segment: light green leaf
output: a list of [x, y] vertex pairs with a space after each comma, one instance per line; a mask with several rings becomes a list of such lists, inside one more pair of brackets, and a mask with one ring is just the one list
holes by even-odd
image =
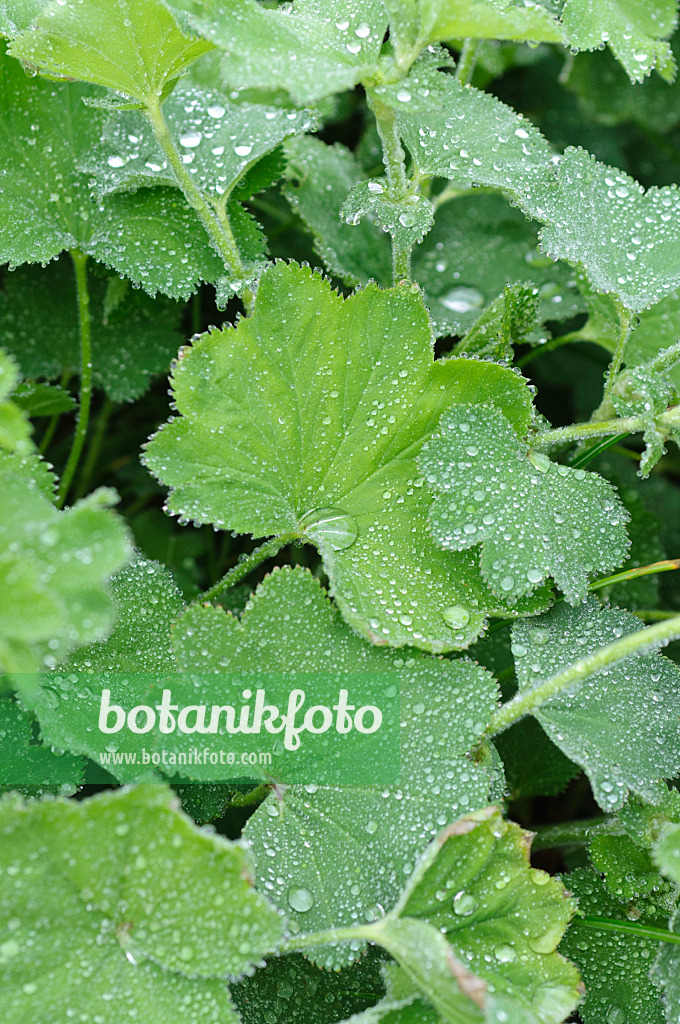
[[[3, 840], [0, 861], [4, 883], [0, 961], [7, 1024], [23, 1024], [32, 1018], [50, 1024], [77, 1017], [115, 1024], [128, 1017], [142, 1024], [164, 1024], [181, 1010], [183, 1021], [207, 1024], [236, 1024], [238, 1017], [223, 979], [248, 973], [280, 940], [284, 921], [252, 888], [250, 859], [242, 846], [198, 829], [179, 811], [171, 794], [159, 786], [103, 793], [85, 802], [51, 801], [26, 805], [7, 797], [0, 804], [0, 818]], [[49, 999], [44, 997], [49, 978]]]
[[[667, 1024], [672, 1024], [680, 1015], [680, 958], [677, 944], [661, 944], [657, 957], [651, 972], [652, 981], [661, 987], [663, 994], [663, 1003], [665, 1011]], [[670, 929], [677, 934], [680, 930], [680, 916], [676, 910], [669, 924]]]
[[27, 414], [20, 405], [7, 399], [18, 387], [19, 375], [18, 367], [12, 358], [4, 351], [0, 349], [0, 449], [21, 454], [27, 454], [35, 450], [31, 437], [31, 425]]
[[[652, 804], [659, 804], [666, 793], [659, 780], [674, 777], [680, 772], [680, 674], [676, 664], [655, 653], [631, 657], [591, 676], [574, 692], [562, 693], [533, 712], [549, 736], [562, 751], [586, 771], [598, 804], [609, 812], [622, 806], [631, 791]], [[636, 632], [641, 628], [641, 621], [629, 613], [615, 608], [602, 608], [594, 597], [573, 609], [561, 603], [535, 623], [524, 622], [513, 629], [513, 648], [520, 691], [526, 690], [581, 658], [612, 642], [616, 638]]]
[[[164, 117], [196, 186], [205, 194], [223, 202], [260, 159], [275, 148], [287, 136], [315, 128], [315, 119], [309, 110], [298, 111], [247, 103], [231, 103], [222, 92], [180, 88], [174, 90], [163, 106]], [[148, 120], [139, 112], [123, 112], [109, 119], [95, 148], [83, 158], [81, 168], [97, 176], [97, 187], [101, 193], [159, 183], [177, 187], [176, 179], [157, 143]]]
[[602, 831], [595, 835], [589, 845], [590, 856], [595, 867], [604, 875], [607, 888], [619, 900], [634, 900], [660, 890], [664, 882], [654, 864], [649, 851], [636, 844], [630, 836], [624, 834], [614, 826], [611, 831]]
[[41, 10], [45, 7], [48, 0], [0, 0], [0, 35], [12, 36], [29, 27], [37, 17]]
[[543, 454], [533, 454], [501, 411], [494, 407], [453, 406], [442, 418], [437, 431], [424, 447], [419, 462], [428, 484], [438, 493], [430, 514], [432, 534], [437, 544], [448, 550], [462, 551], [482, 545], [480, 564], [483, 575], [494, 592], [510, 602], [528, 594], [548, 577], [552, 577], [570, 603], [577, 604], [588, 592], [588, 573], [609, 571], [624, 562], [628, 544], [624, 526], [629, 518], [611, 485], [600, 476], [553, 463]]
[[420, 860], [395, 909], [373, 926], [376, 940], [389, 951], [446, 1021], [521, 1021], [525, 1024], [559, 1024], [575, 1007], [579, 998], [579, 978], [575, 967], [555, 952], [575, 909], [559, 881], [529, 867], [528, 836], [519, 827], [502, 819], [493, 807], [465, 816], [448, 827], [431, 845]]
[[531, 285], [518, 283], [506, 286], [502, 294], [489, 305], [466, 333], [460, 346], [456, 351], [458, 355], [463, 353], [479, 357], [488, 356], [496, 361], [513, 361], [513, 344], [522, 344], [533, 331], [538, 321], [538, 288]]
[[[93, 379], [96, 387], [102, 388], [116, 402], [138, 399], [147, 389], [152, 378], [167, 371], [184, 338], [177, 329], [182, 310], [178, 304], [162, 297], [152, 300], [117, 277], [91, 272], [89, 278]], [[6, 280], [7, 287], [0, 311], [0, 335], [6, 348], [14, 354], [27, 377], [58, 378], [63, 372], [78, 373], [80, 369], [79, 326], [74, 273], [69, 260], [63, 259], [45, 268], [24, 267], [16, 270]], [[106, 309], [112, 284], [121, 288], [114, 307]], [[31, 415], [38, 414], [31, 408]]]
[[676, 186], [654, 187], [647, 190], [622, 171], [601, 163], [581, 149], [568, 148], [560, 161], [557, 182], [540, 182], [535, 195], [526, 208], [534, 216], [546, 224], [540, 238], [548, 256], [583, 265], [593, 286], [599, 291], [614, 293], [629, 310], [642, 311], [678, 287], [680, 280], [680, 235], [678, 231], [680, 200]]
[[48, 4], [28, 30], [15, 37], [10, 46], [10, 53], [44, 73], [100, 85], [119, 91], [144, 103], [156, 102], [169, 84], [191, 63], [213, 47], [204, 40], [191, 39], [182, 34], [168, 9], [158, 0], [87, 0], [86, 5], [79, 0], [54, 0]]
[[433, 361], [431, 328], [421, 298], [408, 284], [384, 292], [372, 285], [343, 301], [321, 276], [294, 265], [277, 264], [262, 276], [252, 316], [229, 328], [202, 336], [178, 363], [171, 381], [178, 415], [149, 441], [144, 462], [172, 490], [167, 503], [172, 511], [194, 521], [259, 536], [275, 534], [311, 541], [320, 550], [333, 593], [348, 623], [372, 641], [398, 647], [407, 644], [438, 652], [464, 646], [481, 630], [485, 614], [505, 606], [483, 584], [473, 555], [440, 552], [428, 536], [426, 514], [433, 498], [420, 482], [415, 459], [422, 444], [450, 400], [496, 403], [520, 429], [527, 429], [532, 399], [523, 379], [505, 367], [471, 360]]
[[607, 43], [628, 74], [632, 82], [640, 82], [655, 69], [666, 79], [673, 80], [675, 66], [668, 39], [677, 25], [677, 0], [575, 0], [567, 0], [561, 17], [571, 46], [579, 50], [595, 50]]
[[130, 548], [127, 532], [122, 521], [107, 508], [115, 498], [111, 491], [101, 490], [64, 512], [57, 511], [46, 494], [46, 472], [37, 459], [23, 462], [18, 456], [0, 453], [0, 479], [3, 497], [3, 514], [0, 527], [0, 670], [8, 672], [33, 672], [37, 667], [54, 666], [76, 646], [104, 635], [112, 621], [112, 604], [106, 585], [107, 578], [129, 560]]
[[[103, 688], [107, 686], [107, 674], [112, 673], [116, 679], [113, 692], [124, 701], [132, 696], [131, 707], [141, 703], [149, 686], [149, 678], [142, 673], [166, 673], [175, 671], [170, 628], [185, 606], [170, 573], [158, 563], [150, 560], [137, 560], [112, 577], [110, 587], [115, 613], [115, 626], [106, 639], [85, 645], [71, 655], [63, 671], [42, 675], [39, 680], [18, 680], [18, 688], [23, 705], [32, 711], [39, 720], [43, 740], [59, 749], [87, 755], [99, 764], [99, 754], [103, 749], [102, 736], [92, 725], [97, 722]], [[118, 753], [138, 752], [149, 745], [149, 736], [126, 731], [116, 738]], [[140, 778], [140, 767], [109, 764], [106, 769], [123, 783]]]
[[86, 107], [81, 99], [94, 95], [91, 87], [42, 81], [26, 76], [17, 61], [0, 55], [0, 261], [17, 265], [26, 262], [48, 262], [62, 251], [77, 248], [103, 262], [154, 295], [159, 290], [173, 297], [189, 297], [200, 280], [215, 282], [225, 269], [210, 244], [194, 213], [174, 190], [162, 188], [142, 191], [133, 195], [110, 196], [104, 203], [94, 203], [90, 197], [89, 176], [77, 170], [81, 160], [97, 144], [105, 117], [102, 111]]
[[[663, 298], [651, 308], [640, 313], [638, 326], [630, 335], [625, 348], [625, 363], [629, 366], [648, 362], [657, 356], [660, 351], [671, 346], [680, 338], [680, 296], [676, 291]], [[680, 387], [680, 370], [676, 369], [669, 371], [672, 380]]]
[[[325, 672], [330, 664], [337, 673], [397, 671], [401, 678], [401, 773], [399, 786], [292, 786], [269, 796], [249, 821], [244, 833], [254, 846], [262, 888], [306, 932], [370, 919], [395, 903], [416, 852], [449, 820], [488, 801], [489, 772], [466, 757], [484, 728], [496, 700], [495, 684], [489, 673], [468, 661], [442, 661], [417, 654], [406, 657], [366, 644], [345, 625], [312, 575], [301, 569], [277, 569], [257, 589], [240, 622], [217, 607], [191, 606], [173, 630], [179, 670], [198, 672], [284, 671]], [[348, 947], [314, 950], [314, 957], [327, 966], [340, 966], [356, 957]]]
[[252, 977], [232, 986], [232, 995], [243, 1020], [243, 1024], [262, 1024], [271, 1020], [279, 1024], [328, 1024], [360, 1011], [381, 997], [384, 991], [378, 956], [370, 954], [340, 972], [330, 972], [320, 969], [297, 953], [270, 960], [265, 968]]
[[181, 193], [174, 189], [159, 187], [131, 194], [110, 196], [99, 209], [98, 228], [88, 247], [91, 254], [153, 296], [160, 292], [172, 298], [188, 298], [202, 281], [213, 283], [224, 273], [224, 265], [210, 244], [202, 227]]
[[390, 234], [399, 248], [409, 248], [418, 244], [431, 228], [433, 223], [433, 205], [427, 198], [414, 192], [397, 199], [390, 193], [385, 179], [374, 179], [357, 184], [346, 198], [341, 210], [342, 217], [350, 225], [358, 224], [363, 218], [367, 217]]
[[655, 358], [647, 363], [632, 367], [619, 374], [612, 387], [611, 400], [618, 415], [641, 417], [644, 422], [644, 439], [645, 447], [639, 467], [640, 476], [646, 477], [665, 452], [665, 442], [670, 437], [680, 442], [680, 418], [675, 411], [667, 411], [669, 406], [677, 404], [680, 391], [668, 372], [680, 364], [680, 341], [665, 350], [661, 350]]
[[82, 780], [84, 763], [81, 758], [56, 754], [53, 750], [34, 741], [32, 721], [14, 701], [3, 697], [0, 701], [0, 791], [15, 790], [27, 797], [40, 796], [47, 792], [59, 792], [68, 795], [73, 794]]
[[[629, 934], [583, 926], [577, 914], [560, 946], [560, 950], [578, 965], [585, 983], [585, 1001], [578, 1011], [585, 1024], [664, 1024], [664, 1015], [659, 991], [649, 978], [650, 967], [660, 943], [642, 934]], [[600, 877], [595, 871], [579, 869], [564, 877], [566, 886], [578, 899], [580, 914], [625, 922], [638, 921], [642, 926], [647, 925], [666, 928], [667, 916], [645, 900], [633, 905], [618, 902], [607, 892]]]
[[420, 45], [437, 41], [466, 38], [542, 42], [562, 42], [564, 38], [560, 24], [539, 2], [528, 6], [521, 0], [385, 0], [391, 15], [391, 26], [396, 27], [398, 36], [415, 37]]
[[[253, 0], [203, 0], [198, 4], [191, 0], [187, 23], [226, 53], [222, 67], [225, 83], [232, 89], [286, 90], [298, 105], [312, 104], [333, 93], [352, 88], [358, 83], [375, 76], [388, 17], [382, 0], [300, 0], [289, 8], [267, 8]], [[175, 6], [186, 7], [182, 0]]]
[[401, 85], [380, 87], [375, 91], [383, 100], [394, 106], [401, 135], [408, 146], [418, 171], [423, 174], [454, 179], [462, 184], [481, 184], [511, 192], [527, 205], [538, 184], [543, 181], [552, 184], [553, 176], [551, 172], [552, 154], [549, 144], [531, 122], [491, 95], [461, 84], [450, 75], [431, 71], [428, 65], [420, 75], [416, 69]]
[[654, 859], [661, 871], [677, 884], [680, 884], [680, 823], [668, 823], [663, 828], [654, 848]]

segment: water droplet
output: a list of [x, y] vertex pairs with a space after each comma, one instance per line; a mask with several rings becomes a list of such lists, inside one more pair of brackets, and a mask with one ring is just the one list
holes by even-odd
[[306, 912], [312, 908], [314, 901], [313, 897], [309, 890], [305, 888], [293, 887], [288, 892], [288, 901], [292, 909], [299, 912]]
[[200, 144], [202, 136], [200, 132], [194, 131], [193, 130], [186, 133], [180, 137], [179, 141], [182, 146], [186, 148], [195, 148]]
[[470, 612], [465, 606], [459, 605], [455, 605], [444, 608], [441, 613], [443, 619], [446, 624], [455, 629], [460, 629], [466, 626], [470, 619]]
[[465, 917], [472, 915], [477, 908], [478, 904], [476, 899], [471, 894], [461, 890], [453, 897], [453, 910], [456, 915]]
[[354, 542], [358, 535], [357, 523], [352, 516], [338, 508], [318, 508], [310, 511], [300, 520], [300, 530], [317, 544], [327, 544], [335, 551], [348, 549]]
[[454, 312], [459, 313], [466, 313], [483, 307], [485, 300], [483, 294], [478, 290], [474, 288], [464, 286], [460, 286], [453, 289], [445, 295], [439, 298], [442, 305]]

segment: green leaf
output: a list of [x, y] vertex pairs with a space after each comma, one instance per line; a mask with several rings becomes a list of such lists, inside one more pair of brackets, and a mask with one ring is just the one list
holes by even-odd
[[488, 356], [497, 361], [512, 361], [513, 355], [512, 345], [525, 343], [536, 326], [538, 319], [538, 289], [531, 285], [518, 283], [513, 285], [507, 285], [501, 295], [489, 305], [465, 334], [461, 344], [456, 350], [457, 354], [474, 355], [478, 357]]
[[[651, 979], [663, 989], [663, 1001], [668, 1024], [672, 1024], [673, 1020], [677, 1018], [680, 1013], [680, 959], [677, 945], [668, 945], [662, 944], [651, 972]], [[670, 922], [671, 931], [677, 933], [680, 927], [680, 920], [677, 910]]]
[[598, 475], [552, 463], [546, 456], [532, 453], [500, 410], [489, 406], [477, 408], [461, 405], [452, 407], [441, 419], [437, 432], [423, 449], [419, 463], [429, 485], [438, 493], [430, 514], [432, 536], [443, 549], [462, 551], [482, 544], [481, 572], [493, 591], [509, 602], [521, 598], [551, 576], [572, 605], [584, 599], [588, 589], [588, 573], [609, 571], [623, 562], [628, 545], [624, 525], [629, 518], [611, 485]]
[[[468, 661], [442, 661], [417, 654], [407, 657], [366, 644], [346, 626], [308, 571], [277, 569], [259, 586], [240, 621], [218, 608], [194, 605], [187, 611], [173, 631], [178, 664], [182, 671], [222, 673], [247, 671], [280, 672], [294, 666], [297, 672], [326, 671], [329, 663], [337, 673], [397, 671], [401, 678], [401, 769], [399, 786], [291, 786], [270, 795], [249, 821], [244, 832], [255, 850], [261, 886], [303, 931], [312, 931], [370, 919], [395, 903], [415, 854], [449, 820], [488, 801], [489, 771], [472, 763], [466, 756], [478, 739], [495, 704], [496, 690], [491, 675]], [[350, 948], [314, 950], [314, 957], [327, 966], [339, 967], [356, 957]]]
[[[161, 1024], [173, 1018], [181, 1006], [183, 1021], [229, 1024], [239, 1021], [223, 979], [249, 973], [264, 954], [276, 948], [284, 925], [280, 917], [252, 888], [250, 859], [242, 846], [196, 828], [178, 809], [171, 793], [160, 787], [140, 787], [133, 790], [106, 792], [85, 802], [52, 801], [25, 805], [19, 800], [5, 798], [0, 805], [3, 840], [0, 861], [5, 879], [2, 920], [5, 937], [0, 956], [7, 1024], [22, 1024], [31, 1018], [54, 1024], [66, 1015], [114, 1024], [127, 1017], [144, 1024]], [[49, 1001], [45, 1001], [45, 977], [49, 978]]]
[[674, 882], [680, 885], [680, 823], [668, 823], [663, 828], [654, 848], [654, 860], [660, 870]]
[[612, 387], [611, 400], [618, 416], [640, 416], [644, 421], [644, 439], [645, 447], [640, 464], [639, 476], [646, 477], [665, 452], [665, 443], [668, 437], [680, 441], [680, 419], [672, 412], [668, 415], [664, 415], [670, 405], [678, 403], [679, 389], [668, 372], [680, 363], [680, 341], [669, 348], [660, 352], [652, 361], [626, 370], [617, 376]]
[[[167, 371], [183, 340], [177, 328], [181, 312], [180, 305], [161, 297], [153, 301], [142, 293], [131, 289], [130, 282], [109, 275], [90, 273], [89, 281], [94, 386], [103, 388], [112, 400], [119, 402], [137, 399], [146, 391], [152, 378]], [[15, 271], [5, 279], [6, 289], [0, 309], [0, 335], [6, 348], [16, 356], [26, 377], [58, 378], [63, 372], [78, 373], [80, 369], [79, 326], [74, 274], [70, 261], [63, 259], [44, 268], [25, 267]], [[114, 308], [107, 308], [114, 284], [121, 287]], [[70, 396], [62, 394], [70, 402], [60, 412], [74, 407]], [[37, 415], [34, 404], [29, 409], [30, 415]]]
[[[642, 934], [602, 930], [584, 926], [577, 915], [562, 942], [559, 949], [578, 965], [585, 983], [585, 1001], [578, 1011], [586, 1024], [664, 1024], [664, 1015], [658, 989], [649, 978], [650, 965], [660, 943]], [[578, 869], [564, 878], [565, 883], [578, 900], [580, 913], [589, 916], [627, 922], [633, 921], [665, 928], [667, 916], [645, 900], [631, 907], [618, 902], [607, 892], [599, 875], [591, 870]]]
[[401, 135], [408, 146], [417, 169], [422, 174], [450, 178], [462, 184], [472, 182], [508, 191], [527, 202], [541, 181], [552, 182], [551, 166], [552, 152], [546, 140], [530, 122], [494, 97], [469, 86], [463, 86], [450, 75], [432, 71], [428, 66], [421, 74], [415, 70], [398, 86], [378, 87], [376, 91], [383, 101], [394, 106]]
[[[232, 89], [286, 90], [298, 105], [313, 104], [330, 94], [352, 88], [361, 81], [375, 77], [388, 16], [381, 0], [326, 0], [299, 0], [290, 8], [267, 8], [253, 0], [202, 0], [201, 4], [189, 3], [188, 23], [226, 53], [222, 68], [225, 84]], [[187, 6], [180, 0], [177, 6]]]
[[4, 351], [0, 349], [0, 450], [26, 454], [33, 451], [34, 447], [30, 437], [31, 427], [27, 413], [14, 401], [9, 401], [8, 397], [18, 388], [19, 375], [18, 368], [12, 358]]
[[0, 35], [12, 36], [29, 27], [49, 0], [0, 0]]
[[521, 430], [528, 426], [532, 398], [521, 377], [498, 365], [470, 360], [433, 361], [431, 328], [421, 298], [408, 284], [385, 292], [371, 286], [343, 301], [324, 279], [304, 268], [279, 264], [262, 275], [253, 314], [235, 327], [201, 336], [178, 364], [171, 380], [178, 415], [148, 442], [144, 463], [171, 489], [167, 508], [188, 519], [258, 536], [277, 534], [310, 541], [320, 550], [333, 594], [349, 624], [375, 642], [440, 651], [465, 646], [481, 630], [485, 614], [505, 606], [483, 585], [473, 556], [439, 552], [427, 534], [426, 513], [433, 498], [419, 482], [415, 456], [449, 401], [495, 402]]
[[51, 416], [73, 411], [76, 406], [76, 402], [70, 394], [60, 386], [28, 382], [19, 386], [13, 397], [14, 402], [31, 417]]
[[[229, 196], [263, 156], [271, 152], [287, 136], [313, 129], [316, 123], [311, 111], [298, 111], [247, 103], [230, 103], [223, 93], [206, 90], [176, 88], [165, 103], [162, 112], [197, 188], [214, 199]], [[124, 112], [109, 119], [97, 144], [82, 162], [82, 168], [97, 177], [99, 194], [158, 183], [178, 187], [174, 174], [156, 141], [149, 121], [139, 112]], [[240, 191], [240, 198], [248, 199], [254, 193]]]
[[533, 718], [524, 718], [493, 740], [502, 760], [511, 801], [533, 796], [558, 796], [579, 773], [580, 769], [559, 750]]
[[10, 53], [44, 73], [105, 86], [145, 103], [154, 103], [187, 66], [213, 47], [204, 40], [191, 39], [182, 34], [168, 9], [158, 0], [88, 0], [86, 5], [76, 0], [54, 0], [48, 4], [28, 30], [15, 37], [10, 46]]
[[653, 863], [649, 851], [640, 847], [629, 836], [614, 832], [603, 832], [595, 834], [588, 847], [594, 866], [604, 875], [607, 888], [619, 900], [634, 900], [662, 889], [663, 881]]
[[[391, 15], [391, 27], [396, 28], [399, 35], [415, 37], [420, 44], [464, 38], [542, 42], [563, 42], [564, 36], [559, 22], [539, 2], [528, 6], [519, 0], [414, 0], [385, 0]], [[409, 16], [411, 23], [409, 32], [407, 28]]]
[[39, 667], [54, 666], [76, 646], [104, 635], [112, 622], [112, 606], [105, 580], [130, 558], [130, 548], [127, 532], [122, 522], [107, 507], [115, 498], [111, 491], [100, 490], [64, 512], [58, 511], [46, 495], [45, 472], [41, 464], [22, 462], [19, 457], [0, 453], [0, 478], [3, 496], [3, 516], [0, 525], [0, 570], [2, 599], [0, 603], [0, 668], [7, 672], [30, 672]]
[[580, 50], [592, 50], [600, 48], [607, 43], [626, 71], [632, 82], [640, 82], [654, 70], [670, 81], [674, 77], [675, 66], [668, 39], [677, 25], [677, 0], [598, 0], [597, 4], [589, 0], [567, 0], [562, 13], [562, 19], [571, 47]]
[[34, 741], [31, 720], [13, 700], [2, 698], [0, 705], [0, 791], [15, 790], [27, 797], [40, 796], [47, 792], [59, 792], [69, 795], [75, 792], [83, 777], [83, 762], [81, 758], [57, 754], [52, 750]]
[[277, 1024], [327, 1024], [331, 1021], [338, 1021], [367, 1007], [382, 996], [384, 990], [378, 957], [370, 954], [340, 972], [329, 972], [320, 969], [297, 953], [270, 960], [265, 968], [252, 977], [232, 986], [232, 995], [243, 1020], [243, 1024], [259, 1024], [275, 1020]]
[[494, 1020], [559, 1023], [575, 1008], [580, 995], [578, 974], [573, 965], [555, 952], [575, 909], [559, 881], [529, 867], [528, 834], [512, 823], [503, 820], [493, 807], [461, 818], [446, 829], [424, 853], [394, 910], [372, 927], [377, 941], [387, 949], [447, 1022]]
[[[680, 770], [680, 744], [677, 739], [680, 710], [679, 670], [674, 663], [654, 652], [624, 660], [591, 676], [574, 692], [566, 692], [550, 700], [533, 712], [553, 742], [587, 773], [597, 802], [608, 812], [622, 806], [631, 791], [652, 804], [660, 803], [665, 792], [659, 780], [676, 776]], [[585, 655], [641, 628], [640, 620], [626, 611], [601, 607], [594, 597], [573, 609], [561, 603], [534, 623], [524, 622], [513, 628], [513, 646], [520, 692], [548, 678]]]
[[375, 179], [357, 184], [346, 198], [341, 210], [342, 217], [350, 225], [356, 225], [366, 216], [384, 231], [388, 231], [398, 248], [411, 247], [419, 243], [431, 228], [433, 223], [433, 204], [425, 197], [414, 192], [396, 199], [389, 191], [386, 179]]
[[627, 308], [636, 312], [642, 311], [678, 287], [680, 280], [680, 237], [677, 226], [680, 202], [676, 186], [654, 187], [646, 190], [626, 173], [599, 162], [583, 150], [569, 147], [561, 159], [556, 183], [543, 181], [527, 208], [531, 214], [546, 223], [541, 234], [541, 241], [549, 257], [583, 265], [593, 286], [599, 291], [616, 295]]
[[[44, 674], [39, 680], [17, 681], [22, 702], [39, 720], [43, 740], [59, 749], [88, 755], [99, 764], [99, 755], [103, 748], [101, 735], [92, 726], [97, 721], [106, 674], [125, 674], [125, 682], [115, 684], [125, 688], [123, 700], [128, 693], [135, 694], [134, 706], [141, 700], [139, 675], [143, 673], [166, 673], [175, 671], [170, 628], [185, 606], [170, 573], [158, 563], [150, 560], [137, 560], [112, 577], [110, 586], [115, 612], [115, 626], [106, 639], [87, 644], [72, 654], [62, 672]], [[118, 739], [117, 753], [140, 751], [150, 742], [147, 736], [126, 731]], [[110, 765], [106, 769], [123, 782], [139, 779], [139, 766]], [[143, 693], [148, 689], [148, 677], [141, 675]], [[92, 684], [87, 683], [92, 673]]]
[[3, 56], [0, 60], [0, 138], [3, 142], [0, 160], [0, 261], [17, 265], [26, 262], [47, 263], [65, 249], [78, 249], [103, 262], [154, 295], [159, 290], [172, 297], [189, 297], [200, 280], [214, 282], [225, 270], [193, 212], [174, 190], [162, 188], [142, 191], [134, 195], [112, 196], [97, 205], [90, 198], [89, 176], [77, 170], [83, 157], [96, 145], [102, 131], [104, 112], [85, 107], [81, 99], [94, 96], [91, 87], [40, 81], [26, 76], [17, 62]]

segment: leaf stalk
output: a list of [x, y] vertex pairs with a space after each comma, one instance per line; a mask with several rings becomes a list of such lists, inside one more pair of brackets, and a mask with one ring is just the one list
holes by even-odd
[[79, 324], [81, 365], [80, 374], [80, 395], [78, 415], [71, 450], [60, 482], [56, 507], [63, 508], [70, 487], [81, 457], [89, 423], [92, 394], [91, 322], [87, 270], [87, 256], [78, 250], [72, 250], [70, 254], [75, 271]]

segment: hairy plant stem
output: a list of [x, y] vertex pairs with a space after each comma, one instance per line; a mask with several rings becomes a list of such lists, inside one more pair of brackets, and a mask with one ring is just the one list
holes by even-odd
[[611, 931], [672, 944], [680, 944], [680, 933], [674, 933], [662, 928], [646, 925], [641, 925], [635, 922], [623, 921], [613, 919], [586, 916], [582, 917], [576, 917], [571, 926], [579, 926], [595, 930]]
[[80, 368], [80, 393], [79, 408], [71, 450], [60, 482], [56, 506], [62, 509], [81, 456], [89, 424], [92, 391], [91, 323], [87, 274], [87, 256], [77, 250], [72, 250], [70, 254], [75, 272], [79, 322], [81, 367]]
[[599, 649], [574, 663], [542, 683], [518, 694], [495, 712], [483, 738], [488, 739], [504, 731], [522, 718], [536, 710], [545, 703], [604, 668], [626, 658], [643, 653], [669, 641], [680, 638], [680, 614], [624, 637]]
[[[56, 431], [61, 419], [62, 413], [58, 413], [51, 416], [47, 427], [40, 442], [39, 448], [40, 454], [44, 455]], [[60, 387], [65, 390], [71, 377], [71, 372], [68, 370], [63, 370], [60, 381]]]
[[377, 931], [374, 925], [357, 925], [334, 929], [330, 929], [326, 931], [293, 936], [279, 948], [279, 953], [293, 952], [308, 949], [315, 946], [327, 945], [339, 942], [356, 940], [365, 941], [377, 941]]
[[245, 807], [260, 803], [268, 796], [272, 789], [271, 783], [263, 783], [243, 794], [237, 796], [229, 802], [229, 808]]
[[77, 498], [82, 497], [87, 491], [98, 460], [111, 415], [115, 407], [115, 403], [106, 395], [99, 413], [87, 454], [80, 473], [76, 493]]
[[604, 815], [587, 820], [567, 822], [535, 828], [535, 836], [532, 843], [532, 852], [563, 846], [580, 846], [587, 845], [591, 837], [592, 830], [608, 820]]
[[[205, 198], [186, 169], [164, 116], [160, 102], [156, 101], [148, 104], [145, 108], [145, 113], [154, 133], [157, 142], [169, 163], [188, 203], [195, 211], [226, 268], [237, 277], [245, 278], [246, 272], [224, 205], [212, 205]], [[240, 294], [248, 313], [252, 309], [253, 297], [250, 289], [244, 287]]]
[[[378, 132], [382, 143], [383, 159], [388, 185], [392, 198], [397, 202], [405, 197], [411, 187], [405, 171], [405, 156], [397, 126], [396, 114], [392, 108], [383, 102], [371, 91], [367, 90], [368, 104], [374, 115]], [[410, 267], [412, 246], [398, 246], [394, 237], [392, 238], [393, 270], [394, 282], [410, 279]]]
[[622, 365], [625, 347], [632, 330], [633, 315], [619, 303], [619, 313], [620, 329], [614, 353], [606, 374], [603, 398], [600, 408], [605, 408], [610, 400], [616, 377]]
[[461, 84], [466, 85], [470, 83], [474, 72], [478, 56], [479, 40], [470, 38], [465, 38], [455, 70], [455, 78]]
[[214, 585], [200, 595], [199, 600], [209, 602], [215, 599], [222, 593], [239, 582], [253, 570], [269, 558], [273, 557], [285, 546], [295, 540], [300, 540], [298, 533], [289, 533], [268, 540], [249, 553], [241, 556], [236, 564]]
[[[608, 436], [616, 436], [644, 431], [648, 423], [643, 416], [611, 419], [573, 425], [549, 430], [532, 437], [530, 443], [533, 451], [546, 451], [554, 447], [566, 446], [572, 443], [594, 438]], [[658, 417], [657, 422], [662, 429], [667, 424], [670, 432], [673, 411], [672, 409]]]

